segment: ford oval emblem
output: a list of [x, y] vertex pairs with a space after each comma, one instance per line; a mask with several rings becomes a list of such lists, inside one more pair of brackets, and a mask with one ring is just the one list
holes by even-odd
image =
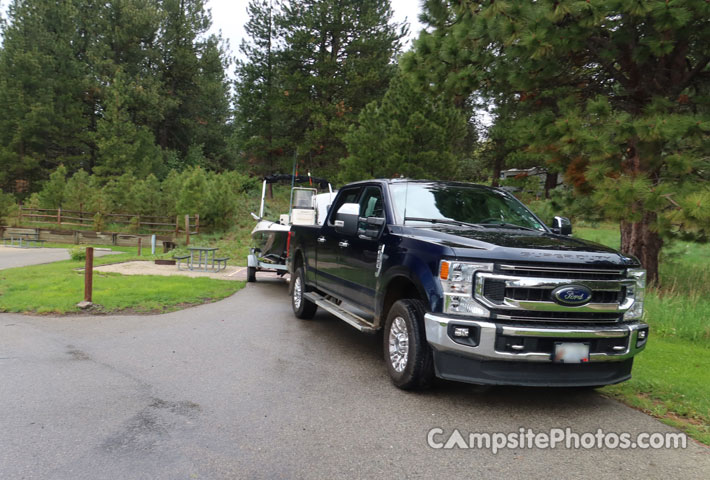
[[585, 286], [577, 285], [568, 285], [566, 286], [562, 286], [557, 288], [552, 291], [552, 297], [555, 302], [562, 305], [577, 306], [583, 305], [587, 303], [591, 300], [592, 294], [591, 290]]

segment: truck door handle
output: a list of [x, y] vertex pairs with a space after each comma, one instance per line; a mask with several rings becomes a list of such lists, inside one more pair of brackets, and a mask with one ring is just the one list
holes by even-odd
[[349, 242], [347, 241], [341, 241], [337, 244], [342, 248], [345, 248], [349, 246]]
[[326, 242], [326, 238], [323, 236], [319, 237], [317, 239], [318, 244], [319, 243], [324, 243]]

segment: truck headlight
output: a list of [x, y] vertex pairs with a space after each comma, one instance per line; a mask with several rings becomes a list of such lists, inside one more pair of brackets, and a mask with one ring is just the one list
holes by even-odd
[[[644, 301], [646, 281], [646, 269], [635, 268], [627, 270], [627, 277], [633, 279], [635, 282], [633, 286], [627, 288], [627, 292], [627, 296], [633, 297], [634, 302], [630, 308], [624, 313], [624, 320], [640, 320], [643, 318], [644, 310]], [[629, 289], [633, 289], [630, 293]]]
[[490, 317], [490, 312], [473, 299], [473, 290], [475, 271], [493, 271], [493, 264], [484, 263], [462, 262], [444, 260], [440, 262], [439, 277], [444, 295], [444, 313], [471, 315], [482, 317]]

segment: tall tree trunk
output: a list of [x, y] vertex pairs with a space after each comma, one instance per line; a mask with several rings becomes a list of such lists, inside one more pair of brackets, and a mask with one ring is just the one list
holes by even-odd
[[656, 212], [646, 212], [640, 222], [630, 222], [622, 221], [620, 225], [621, 237], [621, 249], [622, 253], [635, 256], [647, 271], [647, 282], [655, 285], [658, 281], [659, 254], [663, 245], [663, 241], [658, 232], [652, 231], [650, 227], [652, 223], [656, 221]]
[[[620, 225], [621, 235], [621, 249], [622, 253], [635, 256], [646, 270], [648, 284], [657, 284], [659, 277], [659, 257], [663, 242], [658, 232], [651, 230], [651, 225], [657, 221], [657, 214], [652, 211], [645, 210], [640, 200], [631, 205], [630, 213], [643, 212], [639, 222], [622, 221]], [[626, 173], [633, 177], [637, 177], [643, 173], [641, 154], [642, 148], [640, 148], [638, 138], [634, 137], [628, 141], [628, 157], [623, 167]], [[645, 145], [644, 151], [653, 151], [652, 146]], [[652, 178], [658, 176], [651, 174]]]
[[493, 170], [492, 187], [498, 187], [500, 180], [501, 172], [504, 166], [504, 155], [500, 152], [496, 154], [494, 159]]
[[556, 188], [557, 184], [558, 177], [557, 173], [546, 172], [544, 188], [544, 195], [546, 199], [550, 199], [550, 190]]

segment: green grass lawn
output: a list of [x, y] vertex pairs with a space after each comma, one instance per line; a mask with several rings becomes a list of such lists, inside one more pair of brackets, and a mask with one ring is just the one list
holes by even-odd
[[[97, 306], [94, 312], [118, 312], [122, 311], [149, 312], [162, 312], [176, 310], [182, 307], [222, 299], [244, 287], [244, 282], [177, 276], [124, 276], [119, 274], [94, 272], [93, 287], [93, 303]], [[69, 260], [48, 264], [0, 270], [0, 312], [53, 313], [65, 314], [80, 311], [75, 305], [83, 299], [84, 283], [84, 272], [77, 270], [85, 266], [83, 261]], [[95, 258], [95, 265], [119, 262], [148, 257], [136, 257], [136, 248], [120, 248], [126, 253]]]
[[[710, 246], [685, 242], [677, 242], [663, 250], [660, 268], [660, 286], [646, 291], [646, 320], [652, 328], [646, 350], [636, 357], [631, 381], [601, 389], [601, 393], [617, 399], [659, 418], [665, 423], [676, 426], [703, 443], [710, 445]], [[619, 244], [619, 229], [610, 225], [603, 225], [596, 227], [582, 227], [575, 230], [576, 236], [618, 248]]]
[[661, 419], [665, 423], [679, 428], [703, 443], [710, 445], [710, 349], [684, 340], [656, 336], [650, 337], [646, 350], [636, 357], [633, 370], [633, 377], [630, 381], [617, 385], [606, 387], [600, 390], [603, 394], [610, 396]]

